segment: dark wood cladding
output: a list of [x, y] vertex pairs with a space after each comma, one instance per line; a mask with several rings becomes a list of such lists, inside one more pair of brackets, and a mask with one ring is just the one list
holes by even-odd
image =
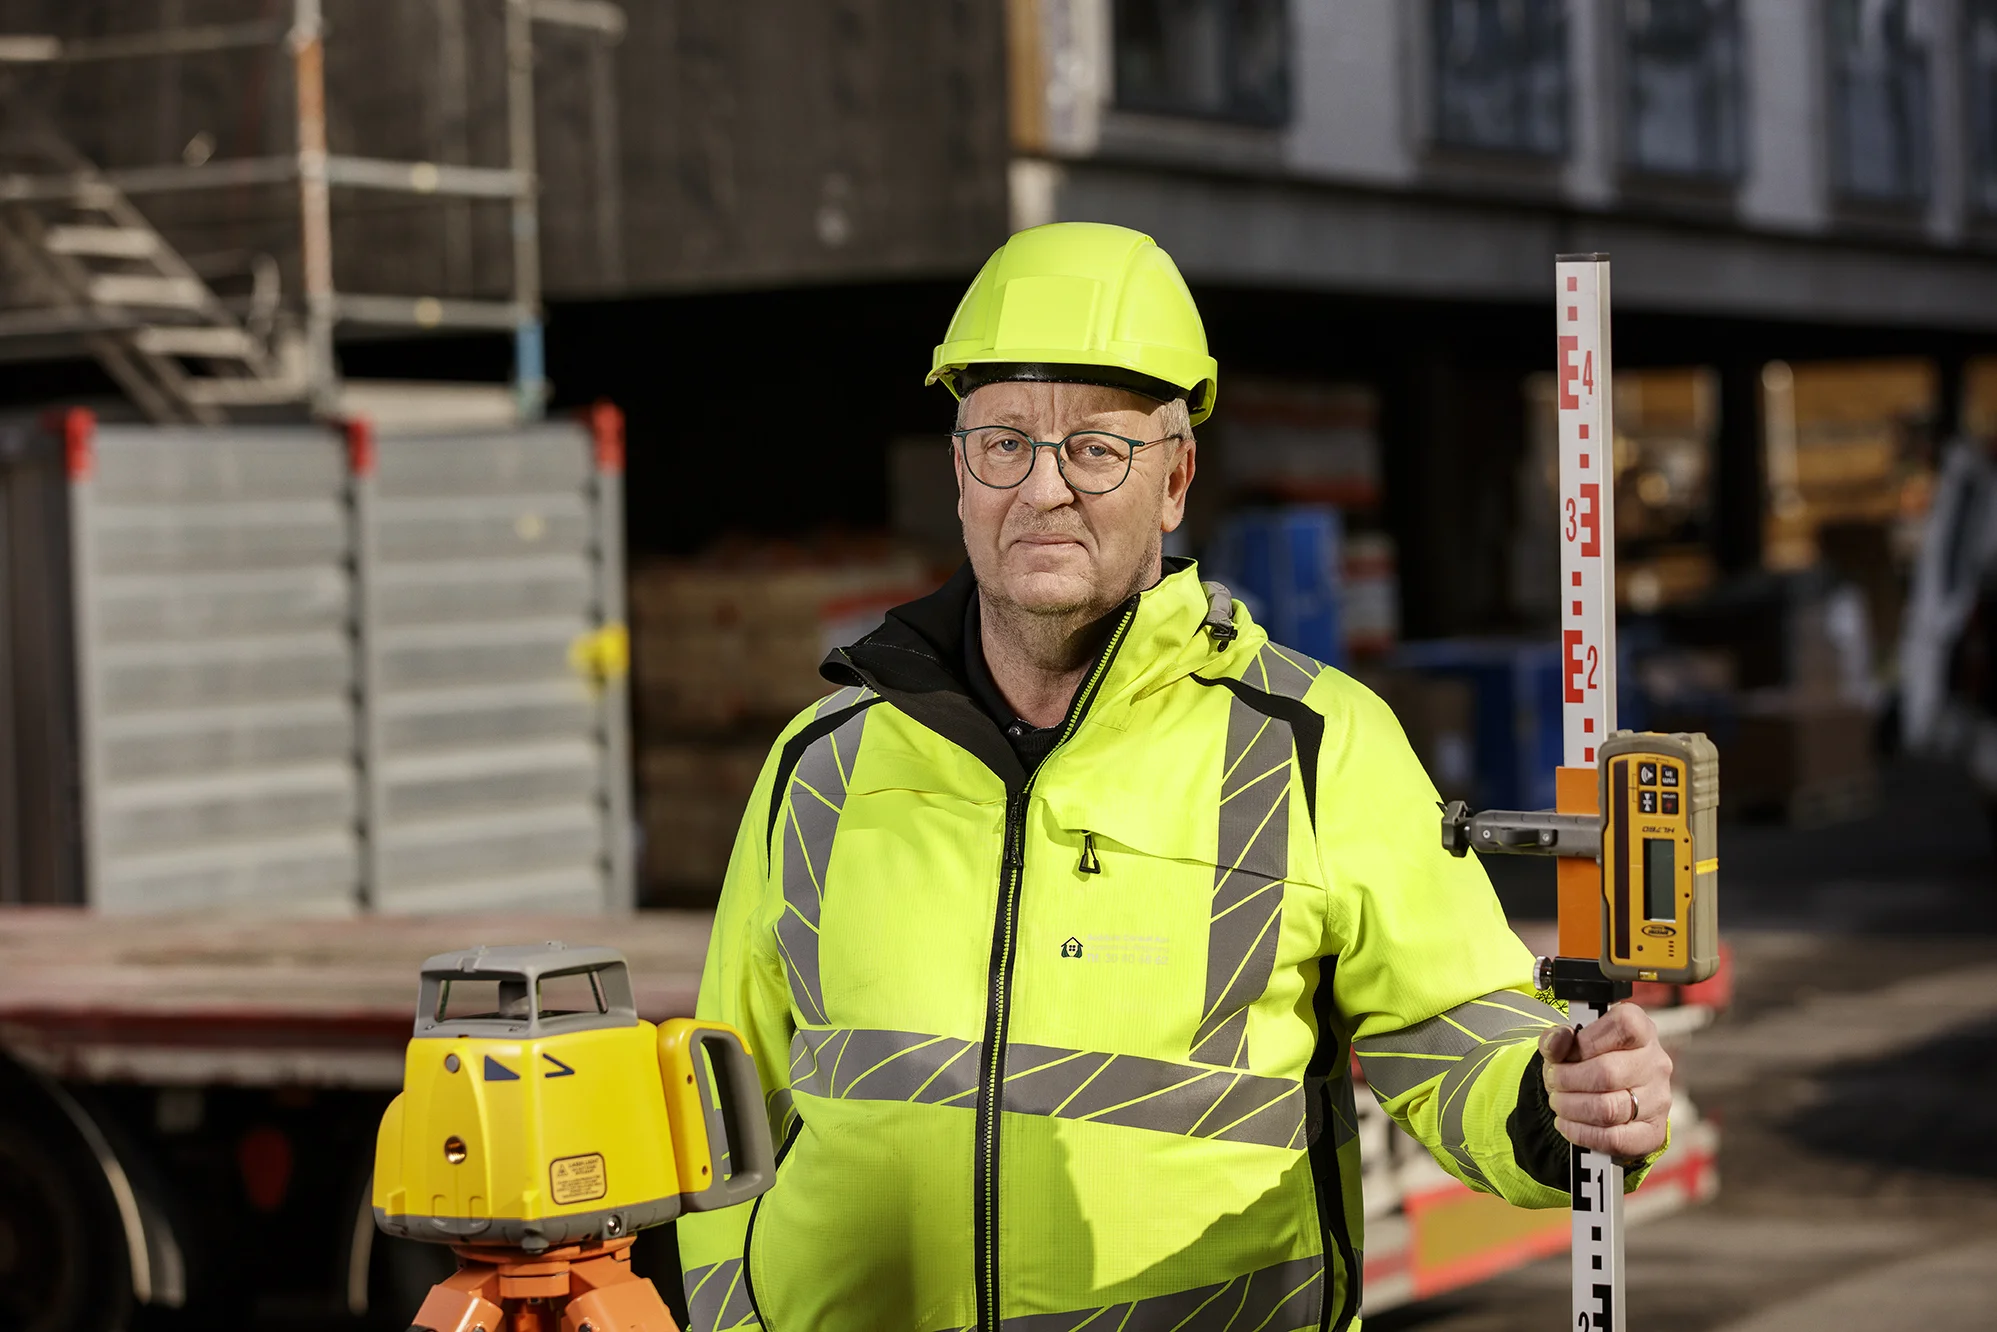
[[[976, 267], [1006, 233], [1006, 139], [1002, 0], [624, 0], [629, 31], [608, 53], [585, 32], [536, 24], [536, 86], [544, 276], [548, 295], [558, 298], [963, 274]], [[501, 0], [325, 0], [329, 146], [333, 153], [501, 167], [507, 161]], [[291, 59], [273, 48], [9, 73], [8, 121], [45, 113], [80, 151], [107, 168], [176, 163], [199, 136], [217, 159], [294, 152]], [[335, 192], [335, 283], [345, 291], [500, 297], [510, 278], [507, 204], [344, 190]], [[287, 293], [298, 292], [296, 193], [287, 185], [144, 196], [138, 202], [175, 243], [192, 255], [267, 253], [280, 260]], [[138, 8], [123, 0], [0, 0], [0, 30], [80, 36], [137, 33], [171, 9], [188, 25], [288, 17], [290, 0], [190, 0]], [[454, 40], [463, 54], [463, 79], [449, 76]]]
[[954, 274], [974, 269], [1005, 236], [1006, 157], [1003, 4], [992, 0], [655, 0], [627, 6], [632, 26], [619, 55], [629, 279], [636, 288], [785, 283], [801, 279]]

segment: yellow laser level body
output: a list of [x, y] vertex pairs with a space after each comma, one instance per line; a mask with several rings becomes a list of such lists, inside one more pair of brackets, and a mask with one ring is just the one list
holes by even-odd
[[[477, 949], [432, 957], [423, 964], [414, 1037], [407, 1048], [404, 1087], [385, 1113], [378, 1133], [372, 1202], [377, 1225], [388, 1234], [433, 1242], [510, 1246], [532, 1253], [554, 1246], [615, 1239], [682, 1214], [732, 1205], [764, 1191], [775, 1175], [758, 1074], [742, 1037], [726, 1025], [678, 1019], [658, 1027], [637, 1017], [625, 960], [613, 949], [550, 944]], [[548, 1008], [545, 981], [577, 977], [566, 989], [588, 1006], [564, 1011]], [[498, 998], [492, 1011], [462, 1015], [463, 991], [475, 985]]]
[[1599, 760], [1603, 909], [1600, 968], [1610, 979], [1692, 983], [1709, 978], [1718, 966], [1717, 857], [1718, 754], [1715, 745], [1703, 734], [1618, 731], [1600, 747]]

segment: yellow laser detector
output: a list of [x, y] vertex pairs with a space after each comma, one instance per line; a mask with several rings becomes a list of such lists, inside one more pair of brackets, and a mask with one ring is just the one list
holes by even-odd
[[1703, 734], [1618, 731], [1599, 748], [1603, 909], [1600, 970], [1613, 980], [1694, 983], [1712, 975], [1718, 964], [1716, 815], [1718, 799], [1718, 757], [1715, 745]]
[[549, 945], [481, 948], [431, 957], [422, 966], [414, 1037], [407, 1047], [404, 1088], [385, 1113], [378, 1134], [373, 1191], [375, 1221], [389, 1235], [456, 1245], [504, 1246], [533, 1254], [557, 1246], [613, 1241], [681, 1214], [730, 1206], [762, 1193], [774, 1178], [773, 1155], [758, 1075], [742, 1036], [724, 1025], [677, 1019], [658, 1027], [637, 1017], [625, 958], [611, 948]]

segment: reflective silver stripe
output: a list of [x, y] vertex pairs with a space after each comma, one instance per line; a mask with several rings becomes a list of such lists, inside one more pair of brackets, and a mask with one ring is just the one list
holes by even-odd
[[1321, 1256], [1291, 1260], [1253, 1271], [1224, 1282], [1112, 1306], [1005, 1318], [1001, 1324], [1005, 1332], [1282, 1332], [1319, 1325], [1324, 1301], [1324, 1261]]
[[795, 1114], [792, 1092], [787, 1086], [766, 1094], [766, 1112], [773, 1139], [779, 1142], [788, 1134], [790, 1123]]
[[707, 1266], [686, 1269], [685, 1275], [690, 1321], [689, 1332], [722, 1332], [727, 1329], [754, 1325], [754, 1316], [742, 1276], [742, 1260], [738, 1258]]
[[[1304, 1096], [1301, 1082], [1146, 1058], [1014, 1043], [1009, 1046], [1003, 1108], [1011, 1112], [1090, 1121], [1175, 1134], [1301, 1150], [1304, 1145]], [[968, 1107], [974, 1103], [982, 1043], [930, 1034], [874, 1030], [798, 1030], [792, 1041], [792, 1087], [796, 1093], [844, 1099], [885, 1100]]]
[[1355, 1044], [1367, 1081], [1383, 1101], [1393, 1101], [1440, 1076], [1438, 1091], [1438, 1129], [1442, 1146], [1470, 1180], [1490, 1189], [1491, 1185], [1469, 1150], [1463, 1118], [1477, 1078], [1494, 1059], [1521, 1042], [1536, 1041], [1545, 1030], [1565, 1021], [1558, 1010], [1531, 997], [1502, 990], [1474, 999], [1401, 1031], [1366, 1039]]
[[976, 1090], [981, 1042], [917, 1033], [864, 1029], [800, 1030], [794, 1034], [792, 1044], [792, 1084], [794, 1091], [834, 1099], [879, 1100], [968, 1105]]
[[1492, 1192], [1496, 1191], [1475, 1160], [1469, 1148], [1464, 1127], [1464, 1115], [1476, 1080], [1486, 1066], [1503, 1052], [1507, 1046], [1495, 1043], [1480, 1047], [1476, 1053], [1457, 1062], [1444, 1076], [1438, 1092], [1439, 1108], [1439, 1133], [1442, 1145], [1463, 1171], [1466, 1178]]
[[1299, 700], [1303, 699], [1316, 679], [1327, 667], [1306, 655], [1270, 642], [1257, 657], [1243, 678], [1268, 692]]
[[[820, 970], [818, 930], [827, 871], [854, 761], [866, 721], [874, 709], [862, 711], [806, 748], [791, 773], [785, 804], [782, 882], [786, 911], [775, 928], [780, 951], [787, 970], [792, 1001], [804, 1023], [827, 1023]], [[816, 714], [824, 717], [865, 697], [865, 691], [848, 687], [820, 702]]]
[[1014, 1044], [1008, 1049], [1005, 1110], [1093, 1121], [1198, 1137], [1282, 1147], [1300, 1147], [1304, 1108], [1301, 1082], [1137, 1057]]
[[[1215, 879], [1211, 907], [1204, 1003], [1190, 1054], [1197, 1061], [1239, 1068], [1248, 1068], [1247, 1009], [1265, 991], [1275, 965], [1288, 860], [1288, 804], [1294, 739], [1289, 726], [1231, 696], [1220, 796]], [[1266, 692], [1301, 699], [1316, 675], [1301, 660], [1270, 644], [1250, 664], [1243, 680]]]
[[1326, 1102], [1331, 1114], [1332, 1143], [1335, 1150], [1357, 1139], [1357, 1115], [1354, 1084], [1348, 1067], [1337, 1079], [1331, 1095]]
[[1524, 1040], [1536, 1040], [1545, 1029], [1565, 1021], [1558, 1010], [1531, 997], [1502, 990], [1472, 1000], [1402, 1030], [1368, 1038], [1354, 1044], [1369, 1084], [1384, 1100], [1394, 1100], [1434, 1078], [1457, 1071], [1462, 1061], [1490, 1045], [1505, 1046]]

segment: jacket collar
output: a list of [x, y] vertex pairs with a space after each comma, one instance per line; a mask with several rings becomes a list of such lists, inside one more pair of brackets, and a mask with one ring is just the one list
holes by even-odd
[[[890, 610], [882, 626], [852, 645], [833, 651], [821, 666], [821, 674], [834, 684], [870, 686], [918, 721], [972, 753], [1015, 789], [1028, 777], [996, 723], [974, 699], [965, 672], [965, 618], [977, 585], [968, 561], [935, 593]], [[1226, 647], [1229, 623], [1236, 637], [1261, 636], [1252, 624], [1228, 618], [1234, 607], [1224, 590], [1211, 598], [1192, 560], [1171, 558], [1159, 583], [1134, 597], [1135, 616], [1120, 640], [1112, 640], [1115, 655], [1091, 705], [1091, 718], [1113, 716], [1141, 696], [1196, 671]]]

